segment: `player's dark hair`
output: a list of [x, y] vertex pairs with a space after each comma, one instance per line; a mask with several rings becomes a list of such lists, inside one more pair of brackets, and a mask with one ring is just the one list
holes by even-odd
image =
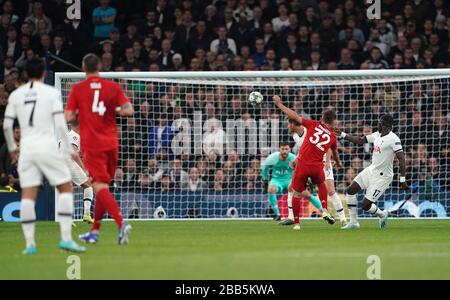
[[393, 124], [393, 119], [392, 115], [388, 114], [384, 114], [386, 115], [381, 116], [380, 120], [382, 121], [383, 125], [387, 126], [391, 128], [392, 128]]
[[290, 118], [288, 118], [288, 122], [294, 125], [294, 126], [298, 126], [301, 125], [297, 120]]
[[32, 59], [27, 62], [25, 67], [25, 71], [27, 74], [29, 79], [39, 79], [43, 76], [45, 69], [45, 65], [44, 61], [40, 58], [37, 57]]
[[92, 53], [89, 53], [83, 57], [83, 61], [82, 61], [84, 68], [85, 72], [90, 73], [95, 73], [99, 71], [100, 69], [100, 58], [96, 55]]
[[328, 124], [331, 124], [335, 119], [336, 121], [336, 114], [334, 110], [330, 109], [327, 109], [323, 111], [322, 116], [324, 122]]
[[280, 147], [285, 146], [289, 146], [290, 148], [291, 145], [289, 141], [287, 140], [282, 141], [280, 143]]

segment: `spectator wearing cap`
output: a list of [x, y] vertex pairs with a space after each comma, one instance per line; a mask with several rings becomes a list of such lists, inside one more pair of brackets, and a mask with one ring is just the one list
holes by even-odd
[[173, 55], [172, 60], [173, 66], [171, 70], [172, 71], [185, 71], [186, 69], [186, 68], [183, 63], [183, 59], [181, 55], [182, 54], [177, 53]]
[[116, 9], [110, 6], [110, 0], [99, 0], [99, 6], [93, 10], [92, 17], [92, 22], [94, 25], [94, 37], [98, 40], [102, 40], [108, 38], [112, 29], [113, 29], [117, 13]]

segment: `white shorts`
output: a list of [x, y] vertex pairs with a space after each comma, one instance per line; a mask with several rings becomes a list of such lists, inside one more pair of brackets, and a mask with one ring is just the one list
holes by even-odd
[[333, 170], [332, 168], [326, 169], [324, 167], [325, 176], [325, 180], [334, 180], [334, 175]]
[[66, 163], [69, 169], [70, 174], [72, 178], [72, 181], [75, 185], [80, 186], [88, 181], [88, 179], [87, 175], [81, 167], [71, 159], [66, 159]]
[[71, 181], [70, 173], [62, 155], [59, 151], [51, 151], [43, 153], [21, 153], [18, 164], [18, 170], [21, 188], [27, 188], [40, 186], [42, 183], [43, 175], [47, 179], [52, 186], [57, 186]]
[[354, 181], [357, 182], [361, 189], [366, 190], [365, 198], [373, 202], [377, 201], [378, 199], [389, 187], [392, 182], [393, 178], [392, 176], [383, 176], [379, 174], [374, 174], [369, 166], [362, 171], [355, 177]]

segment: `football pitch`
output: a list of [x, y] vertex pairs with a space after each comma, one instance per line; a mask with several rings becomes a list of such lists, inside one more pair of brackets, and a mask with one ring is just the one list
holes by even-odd
[[[87, 246], [87, 252], [79, 255], [81, 264], [80, 273], [82, 279], [269, 279], [367, 279], [367, 271], [374, 263], [373, 256], [368, 260], [368, 256], [375, 255], [380, 258], [380, 279], [450, 279], [450, 220], [390, 220], [389, 227], [383, 230], [378, 229], [377, 220], [365, 220], [361, 222], [361, 229], [354, 231], [342, 231], [337, 225], [331, 226], [320, 220], [303, 220], [301, 231], [293, 231], [291, 227], [283, 227], [273, 221], [143, 221], [131, 222], [133, 229], [128, 246], [118, 246], [116, 225], [112, 222], [103, 223], [99, 244]], [[0, 223], [0, 279], [65, 279], [68, 266], [67, 259], [72, 253], [62, 252], [57, 247], [59, 232], [58, 224], [51, 222], [38, 222], [36, 231], [38, 252], [35, 256], [25, 257], [21, 255], [24, 245], [20, 223]], [[88, 225], [79, 222], [73, 233], [74, 237], [88, 229]]]

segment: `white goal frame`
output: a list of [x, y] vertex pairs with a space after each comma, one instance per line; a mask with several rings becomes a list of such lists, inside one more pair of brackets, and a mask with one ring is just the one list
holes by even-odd
[[[209, 71], [200, 71], [196, 72], [192, 71], [168, 72], [100, 72], [100, 76], [107, 79], [112, 79], [116, 78], [142, 80], [155, 79], [181, 79], [185, 78], [190, 79], [194, 78], [199, 79], [223, 78], [227, 79], [234, 78], [256, 79], [257, 83], [265, 78], [294, 78], [298, 77], [300, 80], [308, 77], [312, 79], [340, 78], [339, 83], [345, 83], [345, 79], [352, 79], [364, 77], [370, 77], [371, 83], [376, 83], [378, 78], [386, 80], [388, 78], [397, 81], [414, 79], [414, 77], [426, 77], [430, 76], [439, 77], [450, 77], [450, 68], [443, 68], [441, 69], [396, 69], [374, 70], [330, 70], [308, 71], [221, 71], [217, 72]], [[194, 221], [205, 220], [267, 220], [270, 218], [246, 218], [240, 217], [238, 218], [181, 218], [153, 219], [149, 218], [133, 219], [133, 221], [161, 221], [166, 220], [171, 221], [190, 220]], [[81, 72], [58, 72], [54, 74], [54, 86], [61, 91], [63, 79], [85, 79], [85, 73]], [[429, 217], [421, 217], [407, 218], [403, 217], [397, 219], [406, 219], [449, 220], [450, 216], [444, 218], [440, 217], [427, 218]], [[56, 209], [57, 205], [57, 193], [55, 188], [55, 221], [57, 221], [57, 214]], [[370, 217], [360, 217], [358, 218], [369, 219], [375, 219]], [[320, 219], [318, 218], [305, 218], [308, 219]]]

